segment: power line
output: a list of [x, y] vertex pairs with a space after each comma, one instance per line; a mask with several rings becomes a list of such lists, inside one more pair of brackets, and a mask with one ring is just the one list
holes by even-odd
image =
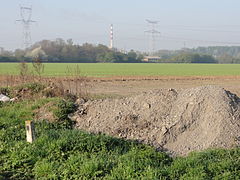
[[180, 37], [163, 36], [161, 36], [161, 37], [163, 38], [176, 40], [189, 41], [198, 42], [209, 43], [224, 44], [231, 44], [240, 45], [240, 42], [236, 42], [222, 41], [216, 41], [208, 40], [192, 39]]
[[[184, 25], [177, 25], [172, 24], [168, 25], [163, 25], [155, 24], [155, 26], [160, 26], [162, 28], [171, 29], [187, 31], [211, 32], [228, 33], [240, 33], [240, 30], [239, 31], [231, 30], [226, 30], [222, 29], [223, 27], [227, 28], [231, 28], [234, 27], [236, 29], [238, 27], [240, 28], [240, 25], [218, 25], [202, 26]], [[114, 24], [124, 25], [133, 26], [145, 26], [144, 24], [138, 23], [119, 22], [114, 22]], [[106, 24], [108, 22], [102, 21], [94, 21], [94, 23]], [[221, 28], [221, 30], [218, 29]], [[157, 22], [159, 21], [154, 21]]]
[[169, 29], [173, 30], [172, 29], [180, 31], [186, 31], [201, 32], [206, 32], [221, 33], [240, 33], [240, 29], [239, 31], [227, 30], [223, 30], [209, 29], [205, 29], [189, 28], [183, 28], [179, 27], [181, 28], [175, 27], [170, 27], [162, 26], [161, 28], [165, 29]]

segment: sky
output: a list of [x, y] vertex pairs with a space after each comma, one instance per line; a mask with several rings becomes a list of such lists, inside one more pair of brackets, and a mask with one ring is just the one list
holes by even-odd
[[0, 47], [4, 47], [5, 49], [12, 50], [19, 48], [23, 48], [22, 24], [15, 20], [20, 19], [20, 6], [32, 6], [32, 20], [38, 22], [32, 24], [31, 29], [32, 43], [45, 39], [52, 40], [59, 38], [66, 40], [72, 38], [75, 44], [80, 44], [87, 43], [109, 45], [110, 33], [110, 24], [114, 25], [114, 47], [127, 50], [149, 51], [151, 49], [150, 45], [151, 35], [145, 32], [153, 28], [147, 23], [146, 19], [159, 22], [154, 28], [161, 33], [154, 38], [156, 39], [155, 50], [168, 49], [195, 48], [201, 46], [205, 46], [240, 45], [240, 23], [239, 19], [240, 15], [240, 0], [140, 0], [1, 0], [0, 11]]

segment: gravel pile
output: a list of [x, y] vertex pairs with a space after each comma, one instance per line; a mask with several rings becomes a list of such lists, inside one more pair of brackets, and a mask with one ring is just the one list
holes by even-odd
[[79, 110], [70, 117], [77, 122], [77, 128], [95, 133], [102, 133], [117, 137], [136, 140], [156, 147], [156, 148], [170, 152], [174, 155], [185, 155], [192, 151], [198, 151], [213, 147], [230, 148], [240, 144], [240, 99], [235, 95], [219, 87], [213, 86], [200, 87], [182, 90], [167, 89], [163, 89], [152, 91], [129, 97], [117, 99], [109, 99], [84, 102], [79, 103]]

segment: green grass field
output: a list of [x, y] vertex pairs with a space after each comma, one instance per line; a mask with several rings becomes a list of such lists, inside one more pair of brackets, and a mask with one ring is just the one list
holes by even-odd
[[[87, 76], [97, 77], [112, 76], [215, 76], [236, 75], [240, 75], [240, 64], [127, 64], [107, 63], [95, 64], [97, 63], [92, 64], [86, 63], [77, 63], [79, 64], [73, 63], [69, 64], [65, 63], [49, 63], [45, 64], [45, 68], [44, 75], [49, 76], [66, 76], [67, 68], [74, 69], [78, 65], [80, 69], [81, 73]], [[10, 74], [17, 75], [19, 72], [17, 63], [0, 63], [0, 74]]]

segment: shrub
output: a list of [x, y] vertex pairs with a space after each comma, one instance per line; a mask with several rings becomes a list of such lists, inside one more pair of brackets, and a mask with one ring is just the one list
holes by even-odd
[[45, 87], [43, 84], [34, 82], [35, 83], [29, 83], [24, 85], [23, 87], [25, 87], [31, 90], [31, 92], [36, 93], [40, 93]]
[[74, 112], [75, 111], [76, 111], [77, 106], [72, 101], [68, 100], [62, 100], [58, 103], [57, 107], [58, 107], [56, 111], [54, 113], [57, 118], [57, 123], [63, 126], [63, 127], [70, 128], [70, 129], [74, 126], [75, 122], [74, 122], [67, 116], [70, 114]]

